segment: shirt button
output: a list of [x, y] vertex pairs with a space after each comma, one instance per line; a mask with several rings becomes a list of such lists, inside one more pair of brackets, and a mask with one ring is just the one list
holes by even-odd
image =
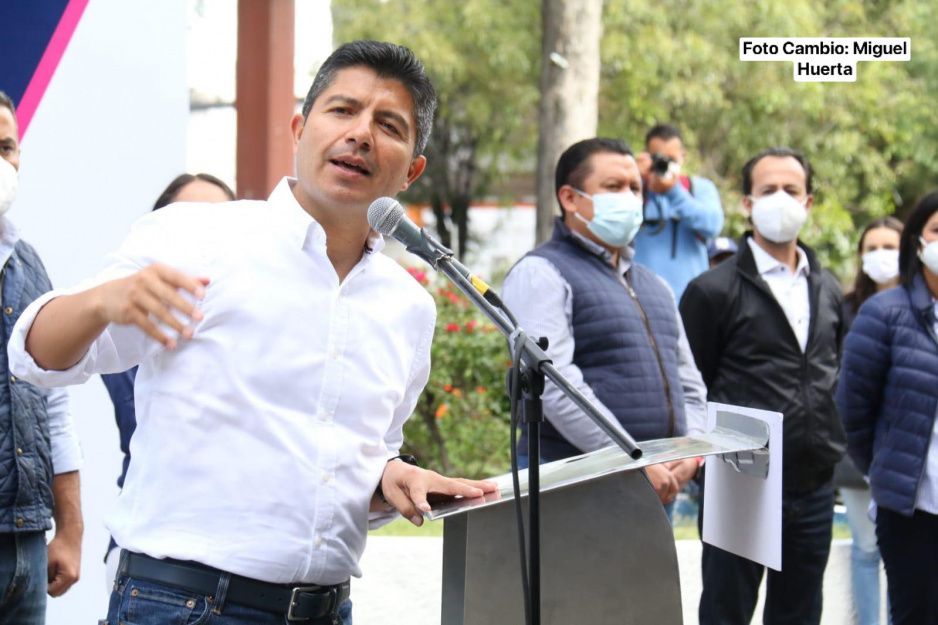
[[315, 545], [317, 548], [322, 546], [324, 542], [324, 541], [321, 535], [317, 535], [315, 539]]
[[17, 518], [15, 523], [18, 528], [22, 528], [25, 524], [25, 520], [22, 518]]
[[13, 313], [13, 308], [9, 306], [8, 306], [4, 308], [4, 310], [5, 314], [10, 315]]
[[331, 481], [332, 477], [333, 476], [329, 473], [324, 473], [322, 476], [321, 480], [323, 484], [327, 484]]

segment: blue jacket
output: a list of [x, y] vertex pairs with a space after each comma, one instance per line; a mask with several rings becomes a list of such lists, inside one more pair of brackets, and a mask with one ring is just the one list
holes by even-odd
[[693, 176], [691, 180], [691, 193], [678, 182], [667, 194], [658, 194], [648, 191], [644, 211], [645, 222], [634, 240], [635, 260], [646, 266], [665, 279], [679, 301], [688, 282], [709, 268], [707, 245], [709, 239], [719, 234], [723, 226], [724, 216], [717, 188], [709, 179]]
[[134, 367], [129, 370], [114, 374], [102, 374], [101, 379], [105, 385], [115, 410], [115, 419], [118, 427], [120, 439], [120, 448], [124, 455], [121, 473], [117, 481], [117, 485], [122, 488], [130, 461], [130, 455], [129, 444], [136, 427], [134, 396], [134, 383], [138, 367]]
[[918, 486], [923, 474], [938, 403], [938, 338], [935, 334], [933, 300], [922, 276], [917, 275], [910, 286], [892, 289], [871, 297], [861, 308], [845, 341], [842, 366], [836, 397], [848, 437], [848, 451], [859, 469], [869, 476], [872, 494], [877, 505], [909, 516], [913, 514]]
[[[582, 371], [584, 379], [596, 396], [637, 441], [683, 435], [686, 429], [683, 392], [677, 361], [679, 331], [674, 301], [666, 286], [646, 268], [634, 263], [625, 275], [632, 292], [624, 287], [613, 267], [602, 257], [586, 249], [573, 237], [562, 221], [557, 220], [552, 239], [529, 253], [547, 259], [555, 266], [572, 290], [572, 327], [575, 346], [573, 361]], [[542, 459], [550, 461], [579, 454], [583, 452], [565, 439], [548, 420], [542, 427]], [[527, 434], [524, 430], [519, 446], [523, 454], [527, 449]]]
[[50, 529], [53, 502], [51, 488], [53, 472], [46, 393], [39, 388], [15, 378], [10, 374], [6, 349], [13, 327], [23, 310], [39, 296], [52, 288], [44, 267], [34, 249], [24, 241], [18, 241], [3, 270], [2, 305], [2, 328], [3, 348], [0, 352], [0, 369], [5, 373], [0, 385], [0, 533], [27, 531], [42, 531]]

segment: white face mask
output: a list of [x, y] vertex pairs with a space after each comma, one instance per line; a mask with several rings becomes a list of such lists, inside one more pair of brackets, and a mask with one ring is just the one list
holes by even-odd
[[779, 190], [774, 193], [757, 198], [751, 197], [753, 204], [751, 217], [756, 230], [765, 238], [775, 243], [785, 243], [795, 240], [807, 218], [807, 210], [804, 203], [794, 198], [783, 190]]
[[922, 247], [919, 252], [919, 258], [928, 270], [933, 274], [938, 275], [938, 241], [933, 241], [928, 243], [921, 237], [918, 238]]
[[575, 188], [575, 192], [593, 201], [594, 216], [589, 222], [578, 213], [574, 213], [575, 217], [586, 223], [588, 230], [610, 246], [620, 248], [625, 247], [634, 237], [642, 223], [642, 201], [640, 197], [630, 191], [615, 193], [607, 192], [590, 195]]
[[862, 255], [862, 271], [876, 283], [881, 285], [889, 283], [899, 276], [899, 251], [892, 249], [878, 249], [866, 253]]
[[0, 217], [8, 211], [14, 200], [17, 192], [18, 184], [18, 172], [9, 162], [0, 157]]

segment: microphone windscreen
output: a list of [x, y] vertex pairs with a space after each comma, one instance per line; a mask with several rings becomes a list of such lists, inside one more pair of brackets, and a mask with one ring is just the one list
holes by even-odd
[[398, 201], [390, 197], [380, 197], [371, 203], [368, 209], [367, 218], [369, 225], [376, 231], [385, 236], [392, 236], [395, 230], [404, 216], [404, 209]]

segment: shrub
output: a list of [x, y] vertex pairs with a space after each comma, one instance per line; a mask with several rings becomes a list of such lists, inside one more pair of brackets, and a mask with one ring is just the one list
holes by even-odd
[[494, 325], [464, 296], [441, 277], [430, 280], [425, 272], [410, 267], [409, 272], [430, 291], [437, 305], [437, 321], [431, 353], [432, 367], [428, 383], [404, 429], [404, 451], [418, 456], [422, 465], [445, 474], [476, 478], [505, 472], [509, 464], [509, 403], [505, 387], [505, 378], [510, 363], [507, 342]]

